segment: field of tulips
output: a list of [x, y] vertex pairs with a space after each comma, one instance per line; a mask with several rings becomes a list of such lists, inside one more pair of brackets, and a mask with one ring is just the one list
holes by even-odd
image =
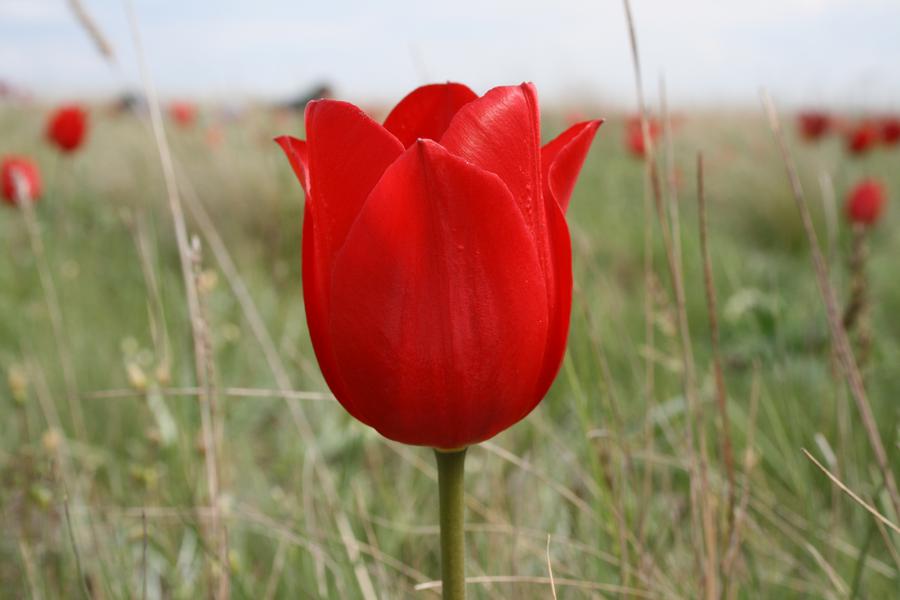
[[[889, 121], [783, 110], [780, 119], [790, 170], [764, 110], [637, 117], [614, 107], [541, 108], [541, 138], [545, 143], [543, 173], [521, 184], [524, 193], [559, 201], [572, 238], [571, 325], [565, 342], [567, 253], [563, 213], [554, 203], [542, 235], [515, 210], [517, 163], [488, 168], [492, 156], [471, 145], [483, 131], [450, 118], [481, 101], [455, 89], [452, 111], [426, 123], [427, 101], [372, 132], [347, 105], [326, 101], [302, 114], [253, 108], [239, 114], [180, 101], [156, 117], [98, 105], [79, 107], [0, 105], [2, 177], [0, 288], [0, 598], [431, 598], [441, 594], [441, 546], [438, 488], [433, 448], [468, 448], [464, 496], [467, 591], [471, 598], [890, 598], [900, 589], [900, 520], [894, 479], [900, 463], [900, 281], [899, 150]], [[327, 214], [329, 203], [370, 189], [395, 157], [358, 218]], [[304, 187], [316, 194], [317, 228], [304, 231]], [[787, 171], [799, 182], [816, 237], [811, 241]], [[367, 173], [381, 144], [398, 146], [373, 176]], [[504, 110], [531, 88], [501, 89]], [[327, 144], [351, 135], [334, 164]], [[408, 205], [402, 216], [378, 214], [391, 203]], [[415, 212], [421, 194], [438, 209]], [[527, 138], [514, 130], [503, 151]]]

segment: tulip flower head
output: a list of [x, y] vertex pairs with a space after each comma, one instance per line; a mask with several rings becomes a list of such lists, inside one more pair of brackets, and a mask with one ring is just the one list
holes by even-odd
[[832, 124], [830, 116], [826, 113], [822, 111], [806, 111], [798, 114], [798, 124], [800, 133], [803, 138], [808, 141], [817, 141], [826, 135], [831, 128]]
[[196, 120], [197, 114], [197, 110], [195, 105], [189, 102], [180, 101], [171, 103], [169, 108], [169, 112], [172, 119], [176, 124], [183, 128], [187, 128], [193, 125]]
[[545, 395], [561, 364], [568, 333], [572, 286], [570, 237], [564, 216], [579, 172], [600, 121], [579, 122], [542, 147], [536, 91], [532, 84], [495, 88], [480, 97], [459, 83], [422, 86], [408, 94], [380, 125], [350, 103], [316, 99], [306, 107], [306, 142], [285, 136], [278, 139], [307, 195], [303, 231], [303, 288], [308, 326], [319, 365], [331, 390], [350, 414], [392, 440], [444, 449], [460, 448], [488, 439], [524, 418]]
[[874, 123], [867, 121], [857, 125], [849, 130], [846, 135], [846, 148], [848, 152], [856, 156], [860, 156], [865, 154], [875, 147], [879, 140], [879, 132]]
[[[626, 122], [625, 133], [625, 138], [626, 146], [632, 155], [639, 158], [643, 158], [646, 153], [646, 146], [643, 132], [641, 119], [638, 117], [632, 117]], [[649, 138], [654, 143], [658, 138], [662, 131], [660, 123], [654, 119], [648, 119]]]
[[7, 205], [15, 206], [20, 202], [36, 202], [40, 196], [42, 191], [42, 185], [39, 171], [35, 163], [27, 158], [19, 156], [5, 156], [0, 163], [0, 191], [3, 200]]
[[47, 139], [64, 153], [71, 153], [78, 149], [84, 142], [88, 126], [88, 120], [86, 111], [78, 105], [68, 105], [59, 108], [51, 114], [47, 124], [46, 133]]
[[852, 223], [870, 226], [877, 222], [883, 211], [887, 196], [883, 185], [878, 181], [871, 179], [867, 179], [858, 183], [849, 193], [845, 207], [847, 219]]
[[894, 146], [900, 143], [900, 117], [886, 117], [881, 122], [881, 140], [884, 145], [889, 146]]

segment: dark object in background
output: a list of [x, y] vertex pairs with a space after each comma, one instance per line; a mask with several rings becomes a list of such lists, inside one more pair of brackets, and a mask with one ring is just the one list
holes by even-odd
[[117, 115], [134, 114], [144, 113], [146, 106], [143, 97], [135, 92], [128, 91], [123, 93], [111, 103], [110, 112]]
[[318, 99], [331, 98], [333, 95], [333, 88], [327, 83], [320, 83], [320, 84], [298, 95], [291, 99], [277, 105], [277, 109], [292, 111], [302, 112], [310, 101]]

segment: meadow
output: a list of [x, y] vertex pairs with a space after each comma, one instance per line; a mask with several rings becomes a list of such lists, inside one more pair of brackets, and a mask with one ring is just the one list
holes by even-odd
[[[0, 106], [0, 154], [27, 153], [42, 165], [45, 189], [31, 216], [6, 205], [0, 212], [0, 372], [0, 523], [0, 598], [195, 598], [213, 594], [225, 575], [233, 598], [438, 598], [433, 581], [439, 578], [436, 471], [431, 450], [391, 443], [351, 418], [328, 393], [309, 343], [301, 292], [300, 257], [303, 193], [272, 137], [302, 134], [302, 118], [255, 110], [209, 133], [216, 112], [208, 106], [192, 128], [167, 123], [180, 199], [196, 246], [193, 268], [206, 346], [195, 348], [165, 179], [148, 121], [95, 108], [88, 143], [79, 153], [61, 157], [42, 139], [44, 109]], [[804, 453], [804, 449], [877, 511], [898, 524], [862, 422], [836, 361], [810, 251], [781, 157], [762, 110], [679, 114], [657, 150], [665, 235], [644, 163], [625, 151], [623, 111], [584, 107], [585, 114], [605, 118], [574, 193], [568, 218], [573, 240], [575, 291], [567, 356], [552, 391], [527, 419], [469, 452], [466, 488], [469, 592], [472, 598], [700, 598], [713, 585], [726, 598], [891, 598], [900, 590], [900, 537], [837, 487]], [[900, 150], [882, 149], [849, 159], [838, 137], [806, 145], [786, 113], [782, 118], [839, 299], [846, 302], [851, 234], [841, 208], [846, 191], [862, 175], [882, 178], [893, 201], [900, 197]], [[891, 205], [869, 237], [872, 348], [862, 367], [866, 390], [892, 468], [897, 475], [900, 432], [899, 210]], [[710, 255], [720, 338], [717, 352], [711, 342], [698, 220], [697, 152], [703, 152]], [[719, 357], [727, 394], [727, 427], [719, 419], [714, 358]], [[546, 140], [564, 129], [563, 111], [546, 110], [543, 124]], [[681, 268], [683, 312], [670, 275], [666, 239]], [[198, 390], [198, 366], [210, 380]], [[678, 325], [684, 316], [690, 336], [685, 340]], [[722, 449], [726, 438], [734, 453], [730, 462]]]

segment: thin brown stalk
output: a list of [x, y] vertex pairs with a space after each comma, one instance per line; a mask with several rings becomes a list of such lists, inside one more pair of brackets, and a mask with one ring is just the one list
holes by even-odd
[[68, 494], [64, 486], [63, 499], [64, 514], [69, 541], [75, 558], [76, 573], [79, 583], [79, 587], [84, 596], [88, 600], [92, 598], [85, 579], [85, 573], [78, 544], [76, 540], [75, 534], [70, 515]]
[[9, 506], [6, 502], [0, 502], [0, 515], [5, 523], [5, 527], [9, 537], [14, 537], [21, 557], [24, 578], [27, 585], [29, 596], [32, 600], [40, 600], [42, 596], [37, 584], [37, 569], [30, 545], [22, 528], [18, 518], [14, 518], [10, 513]]
[[[242, 388], [237, 387], [227, 387], [220, 390], [221, 395], [227, 397], [254, 399], [281, 399], [323, 401], [334, 401], [334, 396], [327, 392], [304, 391], [285, 391], [274, 389]], [[145, 390], [137, 390], [132, 388], [122, 389], [98, 390], [81, 395], [85, 399], [119, 399], [142, 398], [148, 394]], [[199, 387], [170, 387], [154, 390], [154, 392], [166, 397], [196, 397], [203, 393]]]
[[550, 581], [551, 591], [553, 600], [557, 600], [557, 594], [555, 582], [553, 572], [552, 563], [550, 553], [551, 534], [547, 534], [547, 539], [546, 554], [548, 574]]
[[141, 267], [150, 300], [148, 310], [150, 321], [151, 334], [156, 352], [158, 375], [160, 371], [168, 377], [171, 359], [170, 343], [167, 330], [165, 310], [159, 281], [153, 261], [150, 241], [146, 228], [146, 222], [141, 213], [135, 209], [131, 228], [135, 245], [138, 252]]
[[[292, 387], [288, 372], [260, 313], [236, 267], [227, 248], [208, 214], [195, 194], [189, 193], [187, 197], [189, 210], [221, 269], [261, 349], [278, 388], [282, 391], [292, 419], [304, 444], [305, 450], [312, 455], [316, 477], [330, 505], [329, 510], [334, 517], [347, 555], [353, 567], [358, 586], [365, 600], [377, 600], [373, 584], [360, 555], [358, 543], [346, 512], [341, 508], [336, 486], [330, 471], [321, 460], [314, 430], [297, 398], [291, 395]], [[190, 182], [183, 178], [184, 184], [189, 192], [193, 192]], [[312, 518], [312, 514], [305, 517]]]
[[838, 231], [838, 217], [837, 206], [832, 178], [828, 171], [824, 169], [820, 172], [819, 181], [819, 185], [822, 196], [822, 202], [825, 219], [827, 235], [826, 239], [827, 243], [827, 264], [831, 264], [837, 251]]
[[727, 406], [727, 395], [721, 357], [719, 329], [717, 314], [717, 302], [708, 241], [708, 219], [704, 180], [703, 158], [701, 153], [697, 155], [697, 179], [699, 232], [706, 300], [710, 331], [710, 336], [716, 392], [716, 398], [721, 424], [721, 448], [728, 484], [726, 505], [728, 527], [725, 533], [725, 539], [729, 539], [733, 525], [735, 494], [735, 475], [733, 454]]
[[835, 591], [842, 596], [846, 596], [848, 592], [847, 585], [828, 562], [817, 548], [808, 542], [804, 544], [805, 549], [812, 555], [815, 561], [824, 572]]
[[[28, 361], [29, 380], [35, 381], [35, 394], [47, 427], [47, 433], [55, 436], [57, 441], [52, 454], [52, 465], [54, 476], [60, 483], [67, 497], [72, 496], [77, 500], [84, 497], [83, 482], [79, 477], [72, 459], [73, 454], [70, 441], [64, 434], [59, 414], [46, 380], [46, 376], [40, 367]], [[84, 568], [89, 569], [92, 580], [101, 581], [97, 574], [104, 576], [103, 582], [107, 584], [104, 558], [109, 555], [105, 550], [105, 540], [98, 532], [93, 519], [86, 519], [90, 545], [98, 560], [88, 561]]]
[[[197, 359], [197, 376], [200, 393], [198, 397], [201, 419], [201, 434], [203, 442], [203, 453], [206, 463], [207, 489], [212, 517], [209, 524], [209, 536], [216, 553], [216, 561], [212, 568], [213, 575], [214, 597], [221, 600], [227, 600], [230, 594], [228, 539], [227, 527], [221, 517], [221, 480], [222, 476], [220, 460], [221, 442], [221, 428], [219, 424], [217, 395], [211, 334], [203, 295], [198, 293], [197, 313], [194, 325], [195, 355]], [[193, 237], [192, 242], [191, 255], [193, 280], [195, 289], [199, 289], [202, 272], [202, 253], [199, 238]]]
[[287, 540], [281, 539], [278, 544], [269, 577], [262, 598], [265, 600], [272, 600], [275, 596], [281, 576], [283, 572], [286, 560], [287, 550]]
[[[166, 188], [168, 205], [176, 236], [177, 247], [193, 336], [197, 337], [198, 294], [192, 274], [191, 253], [180, 193], [177, 183], [171, 151], [163, 122], [159, 100], [147, 66], [136, 15], [132, 0], [124, 0], [128, 13], [134, 45], [138, 58], [143, 85], [148, 104], [152, 127]], [[195, 338], [195, 363], [198, 371], [202, 369], [202, 363], [196, 355], [197, 341]]]
[[723, 579], [725, 583], [726, 598], [730, 598], [736, 593], [737, 589], [732, 578], [733, 569], [741, 546], [743, 531], [742, 527], [746, 518], [751, 492], [750, 477], [755, 461], [755, 437], [760, 391], [759, 363], [754, 363], [753, 375], [750, 396], [750, 403], [749, 424], [747, 432], [744, 454], [741, 497], [734, 512], [734, 522], [731, 528], [729, 540], [722, 564]]
[[66, 391], [66, 399], [76, 435], [83, 441], [87, 441], [87, 432], [83, 412], [78, 399], [78, 386], [65, 329], [59, 297], [46, 254], [40, 229], [34, 210], [32, 199], [27, 197], [27, 185], [19, 173], [13, 170], [13, 178], [16, 191], [15, 198], [24, 220], [49, 318]]
[[867, 395], [860, 370], [858, 366], [845, 329], [841, 320], [835, 293], [829, 280], [827, 267], [812, 220], [810, 212], [792, 156], [788, 149], [776, 109], [768, 93], [763, 92], [763, 99], [771, 127], [782, 155], [793, 195], [801, 217], [802, 223], [810, 245], [813, 265], [819, 288], [825, 305], [827, 318], [831, 333], [832, 340], [841, 363], [843, 373], [855, 402], [872, 449], [896, 514], [900, 514], [900, 494]]
[[112, 46], [95, 21], [86, 10], [80, 0], [68, 0], [69, 5], [79, 23], [90, 37], [98, 51], [104, 58], [111, 62], [115, 61], [115, 56]]
[[864, 369], [870, 355], [872, 336], [869, 325], [869, 290], [866, 266], [868, 255], [868, 227], [861, 224], [854, 224], [852, 234], [851, 254], [848, 263], [848, 268], [850, 279], [850, 295], [841, 320], [848, 335], [855, 335], [857, 357], [859, 366]]
[[666, 190], [668, 213], [673, 241], [673, 251], [676, 264], [682, 264], [682, 247], [680, 217], [677, 184], [677, 176], [671, 116], [669, 112], [665, 82], [664, 77], [660, 76], [660, 92], [660, 109], [664, 138], [664, 155], [666, 179]]
[[[572, 587], [578, 589], [599, 592], [607, 592], [633, 596], [638, 598], [655, 599], [661, 597], [653, 593], [637, 588], [627, 588], [619, 585], [563, 578], [557, 578], [552, 581], [554, 585], [562, 587]], [[519, 576], [510, 575], [486, 575], [466, 578], [466, 584], [489, 584], [494, 583], [517, 584], [528, 584], [546, 586], [551, 585], [551, 579], [547, 577]], [[415, 585], [415, 591], [422, 591], [440, 589], [442, 584], [440, 581], [429, 581]]]
[[[195, 374], [199, 387], [203, 392], [200, 397], [207, 462], [207, 484], [214, 515], [219, 509], [218, 468], [214, 440], [207, 437], [212, 434], [212, 425], [209, 421], [211, 400], [208, 395], [210, 383], [208, 377], [212, 357], [207, 355], [199, 297], [192, 264], [192, 253], [189, 245], [187, 229], [172, 156], [162, 118], [160, 104], [146, 64], [137, 18], [132, 0], [125, 0], [134, 44], [138, 58], [143, 85], [150, 112], [151, 122], [167, 191], [168, 205], [174, 227], [192, 332], [194, 350]], [[215, 587], [217, 598], [228, 600], [230, 582], [228, 573], [227, 537], [224, 527], [220, 529], [218, 519], [214, 517], [212, 527], [218, 558], [218, 575]]]
[[801, 448], [802, 452], [839, 488], [878, 520], [895, 532], [900, 534], [900, 528], [854, 492], [842, 482], [804, 448]]
[[[676, 256], [671, 230], [666, 218], [659, 176], [656, 164], [644, 97], [639, 53], [635, 27], [629, 0], [623, 0], [627, 21], [636, 88], [641, 118], [647, 172], [651, 186], [676, 302], [681, 353], [684, 372], [683, 387], [689, 413], [686, 429], [687, 446], [691, 457], [691, 499], [692, 531], [701, 534], [702, 543], [694, 543], [696, 563], [703, 573], [703, 589], [707, 600], [714, 600], [718, 595], [718, 590], [714, 525], [711, 512], [709, 492], [705, 473], [707, 462], [705, 436], [700, 428], [696, 387], [695, 366], [686, 309], [684, 283], [681, 265]], [[700, 431], [700, 457], [696, 456], [695, 428]]]
[[141, 512], [142, 534], [142, 555], [141, 553], [142, 589], [141, 596], [142, 600], [146, 600], [147, 596], [147, 565], [148, 537], [148, 529], [146, 512], [142, 510]]
[[887, 549], [899, 571], [900, 571], [900, 554], [894, 544], [886, 528], [880, 520], [876, 520], [875, 522], [884, 543]]

